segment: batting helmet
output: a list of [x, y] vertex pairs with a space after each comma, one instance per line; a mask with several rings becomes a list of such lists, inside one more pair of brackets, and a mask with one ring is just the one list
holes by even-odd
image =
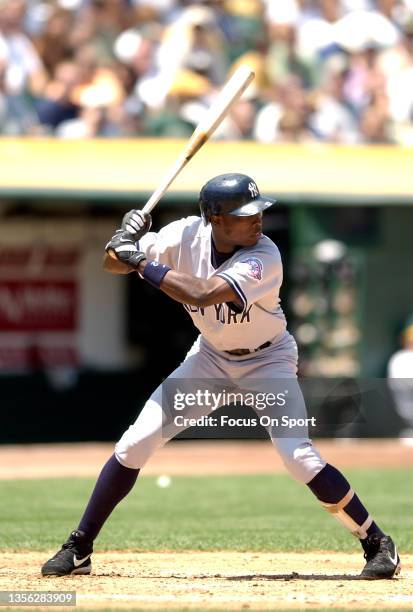
[[216, 215], [229, 214], [237, 216], [249, 216], [254, 215], [266, 209], [276, 202], [274, 200], [266, 197], [262, 197], [254, 180], [250, 177], [246, 175], [237, 173], [229, 173], [214, 177], [207, 182], [201, 190], [200, 194], [199, 203], [202, 217], [206, 226], [212, 215]]

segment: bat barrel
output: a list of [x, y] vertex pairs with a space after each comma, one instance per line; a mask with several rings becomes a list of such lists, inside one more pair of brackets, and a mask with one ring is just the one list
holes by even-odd
[[[241, 96], [255, 76], [253, 71], [247, 65], [241, 65], [235, 72], [217, 96], [210, 108], [208, 109], [186, 145], [184, 150], [162, 179], [160, 184], [146, 203], [142, 210], [146, 213], [150, 213], [166, 192], [171, 184], [187, 163], [205, 143], [228, 113], [230, 109]], [[112, 251], [109, 255], [113, 256], [115, 255]]]

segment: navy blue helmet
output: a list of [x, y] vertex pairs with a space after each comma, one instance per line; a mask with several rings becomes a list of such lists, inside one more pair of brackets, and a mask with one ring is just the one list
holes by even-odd
[[254, 215], [266, 209], [276, 202], [275, 200], [261, 195], [255, 182], [252, 178], [246, 175], [237, 173], [229, 173], [214, 177], [207, 182], [203, 187], [200, 193], [199, 203], [202, 217], [204, 221], [205, 225], [207, 225], [212, 215], [216, 215], [229, 214], [237, 216], [249, 216]]

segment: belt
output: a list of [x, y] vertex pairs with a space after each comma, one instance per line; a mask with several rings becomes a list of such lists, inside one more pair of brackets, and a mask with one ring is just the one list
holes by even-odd
[[254, 349], [236, 349], [225, 351], [227, 353], [231, 355], [241, 356], [257, 352], [268, 347], [272, 344], [271, 341], [268, 341]]

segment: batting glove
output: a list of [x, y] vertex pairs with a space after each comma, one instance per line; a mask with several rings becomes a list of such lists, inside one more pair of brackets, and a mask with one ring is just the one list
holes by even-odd
[[133, 209], [124, 215], [122, 222], [121, 228], [126, 231], [130, 233], [136, 242], [137, 241], [148, 232], [152, 224], [152, 220], [151, 215], [140, 210]]
[[146, 259], [146, 255], [137, 249], [134, 238], [127, 232], [119, 228], [105, 247], [106, 252], [113, 251], [115, 254], [118, 260], [136, 269], [137, 269], [140, 262]]

